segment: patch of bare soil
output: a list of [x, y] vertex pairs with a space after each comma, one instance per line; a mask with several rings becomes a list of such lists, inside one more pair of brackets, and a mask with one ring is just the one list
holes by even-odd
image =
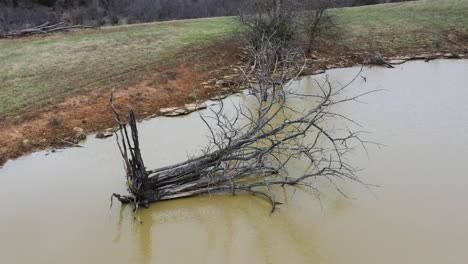
[[[49, 148], [57, 148], [76, 145], [87, 134], [117, 126], [110, 105], [110, 98], [112, 90], [108, 87], [103, 87], [82, 95], [77, 95], [69, 97], [60, 103], [48, 106], [42, 109], [26, 113], [13, 118], [7, 118], [0, 121], [0, 165], [4, 164], [7, 160], [16, 158], [28, 153]], [[206, 85], [207, 80], [215, 80], [229, 74], [235, 73], [233, 70], [235, 65], [242, 62], [238, 45], [218, 44], [218, 48], [208, 51], [198, 51], [209, 55], [199, 61], [190, 60], [183, 64], [168, 68], [162, 69], [147, 76], [142, 82], [124, 89], [118, 89], [114, 91], [114, 102], [118, 109], [125, 113], [131, 107], [142, 119], [159, 114], [159, 110], [166, 107], [181, 106], [188, 103], [193, 103], [197, 100], [205, 100], [223, 93], [232, 93], [231, 89], [221, 89], [214, 85]]]

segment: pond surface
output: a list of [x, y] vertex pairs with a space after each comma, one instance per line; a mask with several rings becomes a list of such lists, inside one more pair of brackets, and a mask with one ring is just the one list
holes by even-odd
[[[155, 204], [149, 209], [139, 211], [135, 220], [129, 208], [116, 203], [110, 209], [110, 195], [114, 192], [125, 193], [123, 167], [114, 139], [98, 140], [91, 137], [83, 148], [61, 150], [54, 153], [39, 152], [7, 163], [0, 171], [0, 263], [86, 263], [93, 264], [114, 263], [351, 263], [369, 264], [380, 263], [439, 263], [463, 264], [468, 262], [468, 84], [468, 61], [439, 61], [429, 62], [410, 62], [393, 69], [367, 68], [360, 74], [368, 79], [358, 78], [350, 88], [360, 92], [373, 89], [386, 89], [365, 97], [365, 104], [348, 104], [342, 109], [371, 132], [369, 138], [387, 146], [381, 148], [369, 147], [367, 156], [364, 150], [353, 157], [352, 163], [363, 169], [359, 174], [365, 182], [381, 186], [368, 188], [350, 182], [343, 185], [349, 199], [331, 190], [325, 190], [318, 199], [315, 193], [287, 190], [279, 194], [287, 201], [276, 213], [270, 214], [269, 204], [250, 196], [193, 198]], [[171, 164], [193, 154], [205, 143], [206, 130], [196, 113], [182, 118], [157, 118], [140, 124], [141, 140], [144, 146], [143, 154], [150, 168]], [[344, 83], [355, 77], [360, 68], [329, 70], [330, 79]], [[303, 89], [313, 89], [314, 82], [310, 76], [296, 83]], [[243, 100], [243, 96], [234, 97], [233, 101]]]

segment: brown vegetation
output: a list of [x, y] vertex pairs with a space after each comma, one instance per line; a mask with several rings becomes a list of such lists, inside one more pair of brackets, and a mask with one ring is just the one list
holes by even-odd
[[[18, 30], [37, 25], [50, 21], [51, 23], [66, 22], [72, 24], [82, 24], [96, 26], [147, 22], [167, 20], [236, 15], [238, 9], [251, 0], [136, 0], [0, 0], [0, 31], [5, 31]], [[341, 6], [364, 5], [388, 2], [408, 1], [406, 0], [326, 0], [336, 6]]]

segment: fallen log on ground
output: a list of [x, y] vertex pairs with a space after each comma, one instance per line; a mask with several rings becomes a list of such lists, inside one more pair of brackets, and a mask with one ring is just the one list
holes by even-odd
[[49, 21], [45, 23], [35, 27], [21, 30], [8, 32], [4, 33], [0, 33], [0, 38], [15, 38], [33, 35], [46, 34], [54, 33], [59, 32], [66, 32], [75, 29], [79, 29], [96, 28], [92, 26], [76, 25], [67, 25], [63, 22], [51, 25], [50, 25]]
[[[223, 111], [225, 105], [221, 101], [218, 109], [210, 108], [211, 112], [208, 116], [200, 115], [203, 122], [208, 126], [210, 133], [208, 146], [203, 150], [201, 155], [170, 166], [154, 169], [147, 169], [142, 157], [135, 113], [130, 110], [125, 123], [110, 100], [120, 129], [116, 140], [125, 165], [129, 195], [112, 195], [123, 203], [135, 203], [135, 209], [141, 206], [145, 207], [152, 203], [168, 200], [203, 195], [248, 193], [263, 198], [271, 203], [273, 211], [279, 203], [274, 197], [273, 186], [304, 186], [315, 190], [313, 179], [324, 178], [333, 183], [337, 180], [359, 181], [352, 166], [346, 162], [346, 157], [353, 149], [353, 142], [364, 144], [359, 131], [330, 129], [327, 124], [328, 119], [340, 120], [346, 124], [355, 122], [334, 110], [336, 105], [354, 101], [362, 95], [347, 97], [343, 94], [347, 85], [334, 89], [328, 80], [317, 88], [317, 92], [310, 94], [298, 94], [290, 85], [304, 69], [304, 64], [297, 63], [303, 53], [291, 48], [278, 47], [264, 38], [262, 46], [252, 49], [252, 66], [249, 72], [244, 71], [246, 84], [250, 90], [255, 106], [234, 106], [237, 113], [229, 117]], [[284, 169], [292, 160], [306, 159], [309, 167], [302, 175], [292, 175]], [[314, 104], [308, 109], [296, 109], [288, 103], [295, 98], [307, 98]], [[256, 80], [255, 84], [250, 84], [252, 79]]]

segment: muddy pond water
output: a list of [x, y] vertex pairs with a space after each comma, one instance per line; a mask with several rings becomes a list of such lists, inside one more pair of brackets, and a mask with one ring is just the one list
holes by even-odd
[[[146, 263], [324, 263], [333, 264], [438, 263], [468, 264], [468, 61], [439, 61], [406, 63], [394, 69], [365, 68], [361, 76], [349, 88], [358, 92], [375, 89], [386, 90], [365, 97], [362, 104], [347, 104], [341, 109], [371, 132], [368, 138], [386, 145], [380, 148], [373, 147], [355, 154], [350, 162], [363, 169], [359, 174], [362, 181], [380, 186], [368, 188], [352, 182], [344, 183], [342, 187], [350, 199], [325, 186], [319, 200], [314, 192], [286, 190], [278, 194], [285, 202], [276, 213], [270, 214], [269, 204], [249, 196], [224, 197], [220, 196], [195, 198], [160, 203], [139, 211], [135, 220], [129, 208], [116, 203], [110, 209], [110, 195], [114, 192], [125, 193], [123, 166], [113, 138], [100, 140], [89, 137], [83, 148], [60, 150], [54, 153], [40, 152], [7, 163], [0, 170], [0, 263], [87, 263], [91, 264]], [[141, 140], [147, 165], [152, 168], [177, 162], [196, 152], [206, 141], [206, 129], [196, 113], [182, 118], [158, 118], [140, 123]], [[346, 83], [360, 71], [359, 67], [327, 71], [332, 81]], [[295, 84], [301, 89], [314, 89], [314, 79], [325, 78], [321, 75], [302, 79]], [[245, 100], [243, 94], [226, 100], [233, 102]]]

